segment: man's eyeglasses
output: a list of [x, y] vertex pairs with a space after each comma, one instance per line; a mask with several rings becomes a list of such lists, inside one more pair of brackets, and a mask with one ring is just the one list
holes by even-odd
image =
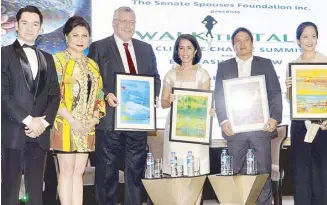
[[134, 21], [130, 21], [126, 20], [114, 19], [125, 25], [134, 25], [137, 23]]

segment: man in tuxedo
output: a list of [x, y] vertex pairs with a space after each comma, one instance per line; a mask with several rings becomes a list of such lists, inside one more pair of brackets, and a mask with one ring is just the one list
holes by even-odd
[[156, 59], [151, 45], [132, 38], [135, 32], [136, 17], [134, 11], [128, 7], [120, 7], [114, 13], [112, 23], [114, 31], [113, 35], [104, 39], [95, 42], [90, 45], [89, 53], [89, 57], [98, 63], [103, 80], [105, 98], [107, 102], [106, 108], [107, 114], [101, 119], [100, 123], [96, 128], [96, 148], [95, 153], [97, 157], [95, 180], [96, 186], [96, 194], [98, 203], [102, 205], [116, 205], [119, 194], [119, 164], [121, 160], [121, 156], [125, 155], [125, 186], [124, 205], [137, 205], [141, 204], [141, 190], [142, 186], [141, 179], [143, 177], [146, 155], [147, 132], [125, 131], [114, 131], [114, 108], [118, 105], [119, 101], [115, 95], [115, 90], [114, 77], [116, 72], [151, 75], [155, 76], [155, 90], [156, 96], [159, 96], [161, 84], [160, 77], [157, 70]]
[[24, 174], [27, 198], [27, 204], [42, 205], [42, 196], [43, 174], [45, 163], [46, 152], [49, 148], [50, 127], [52, 125], [59, 106], [60, 94], [57, 76], [53, 59], [51, 55], [36, 48], [34, 44], [36, 39], [41, 32], [41, 27], [43, 19], [41, 12], [35, 6], [27, 6], [17, 11], [16, 20], [17, 40], [11, 45], [1, 48], [1, 116], [2, 170], [2, 179], [1, 192], [2, 204], [11, 205], [17, 205], [19, 200], [19, 191], [22, 173], [24, 169]]
[[[216, 77], [215, 92], [215, 97], [216, 111], [220, 126], [222, 126], [223, 136], [227, 141], [229, 152], [233, 157], [233, 166], [235, 174], [246, 174], [246, 159], [247, 149], [252, 148], [256, 157], [258, 174], [271, 174], [271, 137], [277, 136], [276, 128], [278, 123], [280, 123], [282, 119], [282, 103], [281, 90], [279, 82], [271, 60], [253, 55], [253, 37], [251, 32], [247, 28], [237, 28], [232, 35], [232, 42], [237, 57], [219, 63]], [[223, 86], [223, 80], [243, 77], [256, 76], [258, 75], [265, 75], [266, 84], [270, 114], [270, 118], [261, 131], [245, 132], [235, 134], [232, 129], [231, 124], [226, 113], [226, 109]], [[271, 184], [269, 177], [257, 202], [258, 205], [271, 205], [272, 201]], [[237, 99], [240, 103], [241, 107], [243, 99]]]

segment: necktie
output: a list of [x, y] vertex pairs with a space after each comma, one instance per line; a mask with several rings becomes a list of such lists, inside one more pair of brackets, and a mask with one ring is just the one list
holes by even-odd
[[123, 43], [125, 51], [127, 58], [129, 69], [131, 74], [136, 74], [136, 72], [133, 61], [131, 57], [131, 55], [128, 48], [128, 43]]
[[36, 49], [36, 46], [34, 45], [30, 46], [32, 45], [23, 44], [23, 46], [21, 47], [26, 48], [30, 48], [34, 50]]

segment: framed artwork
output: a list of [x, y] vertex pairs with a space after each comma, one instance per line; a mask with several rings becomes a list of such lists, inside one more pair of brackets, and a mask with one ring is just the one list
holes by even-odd
[[290, 89], [290, 97], [291, 111], [290, 115], [292, 120], [316, 120], [327, 119], [327, 63], [289, 63], [289, 73], [292, 78], [292, 85]]
[[264, 126], [267, 122], [270, 116], [269, 109], [266, 86], [265, 77], [263, 74], [258, 76], [254, 76], [241, 78], [237, 78], [223, 81], [223, 85], [224, 91], [227, 116], [231, 124], [234, 133], [246, 132], [263, 130]]
[[155, 97], [155, 91], [154, 76], [146, 75], [138, 75], [123, 73], [116, 73], [115, 77], [116, 95], [119, 101], [119, 103], [115, 110], [115, 123], [114, 130], [137, 131], [152, 131], [156, 130], [156, 120]]
[[170, 115], [170, 141], [183, 142], [189, 143], [204, 144], [209, 145], [211, 142], [212, 118], [210, 115], [210, 110], [213, 106], [213, 92], [206, 90], [189, 89], [177, 88], [173, 88], [172, 91], [175, 96], [176, 96], [176, 100], [172, 103]]

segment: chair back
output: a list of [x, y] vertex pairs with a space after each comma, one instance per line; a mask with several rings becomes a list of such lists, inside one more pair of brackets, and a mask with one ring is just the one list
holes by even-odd
[[272, 193], [274, 201], [274, 205], [282, 205], [282, 180], [284, 176], [284, 174], [282, 166], [280, 166], [280, 152], [283, 146], [283, 144], [287, 137], [288, 133], [288, 125], [282, 125], [277, 127], [277, 131], [278, 135], [274, 138], [272, 139], [271, 143], [271, 147], [272, 167], [271, 177], [272, 185]]
[[149, 153], [150, 151], [153, 155], [154, 159], [162, 159], [163, 157], [164, 138], [164, 129], [158, 129], [156, 133], [152, 135], [148, 135], [148, 136], [147, 142], [149, 147]]
[[281, 125], [277, 127], [278, 136], [272, 139], [271, 144], [271, 148], [272, 164], [277, 165], [279, 166], [280, 158], [280, 151], [282, 147], [283, 143], [286, 139], [288, 134], [288, 125]]

